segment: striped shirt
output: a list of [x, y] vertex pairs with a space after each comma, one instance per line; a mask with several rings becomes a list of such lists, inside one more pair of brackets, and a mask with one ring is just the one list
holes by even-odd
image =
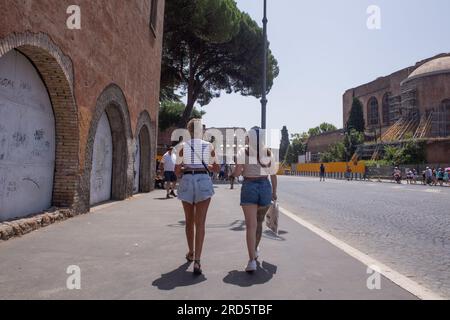
[[213, 152], [212, 144], [206, 141], [199, 139], [190, 139], [192, 140], [183, 143], [182, 146], [183, 164], [186, 169], [195, 169], [193, 170], [205, 169], [204, 163], [207, 166], [214, 163], [214, 158], [211, 153]]

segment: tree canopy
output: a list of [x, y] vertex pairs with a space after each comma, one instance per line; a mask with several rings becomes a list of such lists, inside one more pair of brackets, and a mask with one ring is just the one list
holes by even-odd
[[[169, 128], [178, 124], [181, 118], [186, 106], [181, 102], [165, 100], [161, 103], [161, 107], [159, 113], [159, 131], [163, 131]], [[201, 118], [205, 113], [204, 111], [200, 111], [194, 108], [192, 114], [192, 118]]]
[[332, 124], [325, 122], [314, 128], [309, 129], [308, 134], [310, 136], [316, 136], [330, 131], [334, 131], [338, 129]]
[[[249, 15], [240, 11], [234, 0], [166, 0], [165, 29], [163, 47], [161, 89], [163, 97], [171, 97], [171, 93], [178, 92], [187, 97], [187, 103], [179, 124], [183, 127], [189, 119], [196, 103], [202, 106], [207, 105], [214, 97], [219, 97], [222, 91], [239, 93], [245, 96], [261, 97], [262, 92], [263, 38], [262, 29], [251, 19]], [[267, 87], [269, 92], [272, 86], [274, 78], [278, 76], [279, 70], [277, 62], [269, 49], [268, 56], [268, 68]]]
[[308, 138], [308, 134], [304, 133], [302, 134], [293, 134], [291, 143], [288, 148], [286, 154], [285, 158], [285, 162], [289, 164], [296, 163], [298, 162], [298, 157], [301, 155], [305, 154]]

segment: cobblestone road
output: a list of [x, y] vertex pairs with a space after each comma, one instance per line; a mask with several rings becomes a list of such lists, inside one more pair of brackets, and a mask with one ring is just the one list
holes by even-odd
[[281, 177], [279, 187], [280, 205], [358, 249], [435, 292], [450, 299], [450, 188], [400, 185], [389, 183], [352, 182], [332, 180], [322, 183], [313, 178]]

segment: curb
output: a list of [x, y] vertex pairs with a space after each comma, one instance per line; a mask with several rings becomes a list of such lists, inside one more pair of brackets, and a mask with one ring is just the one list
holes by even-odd
[[78, 215], [74, 210], [70, 209], [55, 209], [33, 216], [16, 220], [7, 221], [0, 224], [0, 241], [6, 241], [13, 238], [22, 236], [31, 232], [42, 228], [50, 225], [57, 222], [63, 221]]

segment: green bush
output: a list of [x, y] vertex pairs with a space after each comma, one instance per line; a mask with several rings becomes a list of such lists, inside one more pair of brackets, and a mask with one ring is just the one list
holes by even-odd
[[400, 147], [388, 146], [385, 147], [385, 154], [383, 159], [387, 162], [392, 165], [413, 164], [421, 164], [426, 162], [426, 157], [425, 150], [423, 142], [418, 142], [414, 140], [410, 140], [404, 144]]

